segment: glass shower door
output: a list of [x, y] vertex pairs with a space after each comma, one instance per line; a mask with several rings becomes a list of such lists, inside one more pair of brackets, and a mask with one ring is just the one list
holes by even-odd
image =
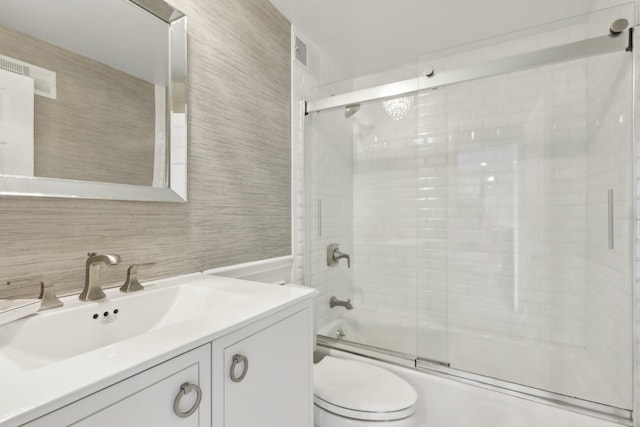
[[[454, 369], [625, 409], [632, 408], [631, 294], [632, 130], [632, 54], [619, 52], [438, 88], [439, 95], [421, 94], [434, 100], [433, 115], [421, 115], [419, 128], [431, 147], [426, 160], [438, 165], [421, 171], [420, 179], [439, 183], [437, 201], [431, 208], [437, 224], [438, 250], [424, 255], [419, 262], [445, 284], [440, 287], [421, 277], [419, 288], [441, 290], [432, 295], [446, 310], [448, 330], [448, 360]], [[431, 335], [418, 332], [418, 358], [430, 360], [435, 356], [429, 352]], [[424, 304], [417, 313], [419, 321], [433, 317]], [[434, 219], [429, 212], [424, 221]]]
[[[528, 30], [525, 34], [502, 39], [509, 42], [452, 50], [421, 66], [419, 77], [381, 86], [375, 75], [362, 78], [368, 90], [316, 99], [306, 119], [305, 156], [307, 228], [306, 283], [321, 291], [317, 311], [319, 336], [331, 345], [386, 360], [437, 371], [596, 412], [617, 419], [629, 419], [632, 406], [632, 319], [633, 245], [632, 60], [627, 33], [616, 37], [605, 33], [613, 19], [634, 15], [628, 5], [553, 25], [553, 32]], [[351, 257], [351, 264], [327, 265], [327, 247], [334, 242]], [[350, 302], [354, 309], [330, 305], [331, 297]], [[345, 99], [376, 99], [384, 99], [345, 106]], [[414, 80], [417, 92], [406, 93]]]
[[[418, 242], [417, 152], [416, 129], [418, 120], [416, 99], [412, 96], [357, 105], [314, 113], [306, 118], [305, 152], [308, 218], [307, 231], [309, 284], [322, 292], [316, 303], [319, 335], [346, 343], [362, 345], [395, 355], [412, 365], [416, 355], [417, 270]], [[341, 252], [351, 256], [351, 269], [343, 258], [337, 265], [328, 266], [326, 250], [331, 243], [339, 243]], [[330, 307], [330, 297], [351, 301], [353, 309], [347, 311], [343, 306]]]
[[447, 210], [449, 157], [448, 148], [448, 123], [442, 109], [446, 101], [446, 91], [442, 90], [420, 92], [417, 97], [419, 113], [417, 141], [418, 147], [417, 187], [418, 191], [418, 257], [416, 265], [418, 288], [416, 303], [417, 314], [416, 343], [417, 357], [425, 361], [447, 365], [449, 361], [448, 328], [449, 316], [447, 270], [448, 228]]
[[304, 145], [305, 165], [305, 212], [306, 221], [305, 258], [305, 283], [319, 291], [320, 295], [316, 300], [316, 325], [318, 334], [337, 339], [343, 335], [344, 328], [341, 319], [346, 310], [342, 307], [330, 307], [330, 299], [334, 297], [345, 302], [353, 299], [353, 269], [348, 267], [344, 259], [334, 266], [327, 266], [327, 248], [332, 244], [338, 244], [341, 252], [353, 255], [353, 228], [352, 137], [350, 123], [345, 120], [344, 111], [333, 110], [306, 116]]

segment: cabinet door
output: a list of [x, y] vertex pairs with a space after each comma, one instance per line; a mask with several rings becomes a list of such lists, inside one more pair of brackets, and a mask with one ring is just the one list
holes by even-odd
[[[79, 427], [163, 427], [167, 426], [192, 427], [209, 427], [211, 423], [210, 358], [210, 345], [207, 344], [159, 365], [98, 392], [28, 424], [29, 427], [49, 427], [73, 425]], [[178, 409], [184, 413], [193, 407], [196, 401], [197, 391], [192, 388], [187, 395], [180, 390], [183, 383], [197, 384], [203, 394], [197, 410], [189, 416], [182, 418], [175, 414], [174, 407], [175, 399], [179, 395]]]
[[[311, 406], [311, 356], [309, 310], [303, 310], [224, 349], [224, 427], [302, 427], [309, 426]], [[246, 375], [240, 379], [246, 367]], [[234, 355], [237, 360], [234, 367]], [[236, 378], [236, 382], [232, 380], [232, 375]]]

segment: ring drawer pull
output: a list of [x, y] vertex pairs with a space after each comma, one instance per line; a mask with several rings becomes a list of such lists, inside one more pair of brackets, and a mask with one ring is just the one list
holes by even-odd
[[[182, 418], [186, 418], [192, 415], [198, 408], [201, 402], [202, 396], [202, 391], [198, 385], [194, 384], [187, 383], [183, 383], [174, 401], [174, 411], [177, 416]], [[180, 409], [180, 402], [182, 397], [192, 392], [194, 390], [197, 394], [196, 401], [192, 407], [188, 411], [184, 412]]]
[[[247, 357], [237, 354], [233, 356], [233, 360], [230, 371], [230, 377], [233, 382], [241, 382], [245, 377], [247, 373], [249, 365]], [[243, 363], [243, 369], [241, 375], [238, 377], [236, 377], [235, 372], [236, 368], [239, 363]]]

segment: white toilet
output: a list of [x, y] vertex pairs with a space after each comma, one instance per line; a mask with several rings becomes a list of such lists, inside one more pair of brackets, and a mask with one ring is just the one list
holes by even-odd
[[418, 424], [414, 416], [416, 410], [417, 394], [414, 388], [398, 376], [380, 367], [357, 361], [327, 356], [314, 366], [314, 427], [416, 427]]

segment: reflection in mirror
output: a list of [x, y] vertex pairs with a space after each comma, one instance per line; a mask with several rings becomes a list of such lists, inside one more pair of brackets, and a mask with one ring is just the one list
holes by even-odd
[[4, 0], [0, 5], [0, 194], [14, 194], [143, 200], [180, 201], [186, 198], [186, 17], [161, 0], [56, 0]]

